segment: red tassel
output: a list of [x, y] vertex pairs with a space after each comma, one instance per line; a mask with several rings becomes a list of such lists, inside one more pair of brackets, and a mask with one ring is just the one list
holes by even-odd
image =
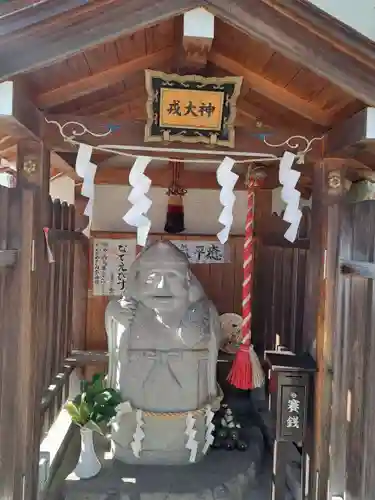
[[167, 210], [166, 221], [164, 230], [168, 233], [173, 234], [177, 234], [182, 232], [185, 230], [184, 221], [184, 213], [183, 200], [182, 196], [173, 194], [169, 196]]
[[249, 344], [241, 344], [237, 352], [227, 379], [230, 384], [239, 389], [246, 390], [253, 389], [253, 384], [252, 367], [250, 361]]

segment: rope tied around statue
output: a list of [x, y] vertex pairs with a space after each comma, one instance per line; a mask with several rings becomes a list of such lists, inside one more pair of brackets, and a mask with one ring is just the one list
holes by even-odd
[[219, 409], [221, 400], [223, 399], [223, 395], [222, 391], [218, 385], [218, 395], [211, 400], [202, 407], [198, 409], [185, 411], [175, 412], [158, 412], [143, 410], [137, 408], [133, 408], [130, 402], [126, 401], [117, 406], [117, 414], [116, 418], [118, 418], [125, 414], [138, 411], [142, 411], [142, 415], [145, 417], [168, 418], [179, 418], [186, 417], [191, 414], [192, 416], [204, 414], [211, 409], [215, 411]]

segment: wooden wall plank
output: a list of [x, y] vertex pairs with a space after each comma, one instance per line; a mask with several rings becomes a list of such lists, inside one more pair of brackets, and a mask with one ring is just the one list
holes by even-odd
[[[12, 309], [12, 301], [17, 299], [13, 291], [15, 286], [16, 272], [15, 268], [2, 268], [0, 272], [1, 287], [0, 306], [1, 317], [0, 326], [0, 384], [1, 388], [0, 403], [0, 498], [12, 500], [14, 491], [15, 451], [15, 433], [11, 432], [17, 405], [15, 396], [14, 385], [17, 375], [17, 349], [18, 345], [17, 336], [18, 331], [14, 315], [9, 313]], [[0, 233], [2, 247], [20, 248], [20, 234], [15, 229], [15, 223], [20, 219], [19, 206], [17, 198], [18, 193], [0, 188], [1, 208], [8, 204], [5, 212], [8, 216], [7, 223], [1, 222]]]
[[[375, 364], [373, 360], [375, 359], [375, 337], [374, 333], [375, 311], [375, 280], [370, 280], [368, 284], [367, 314], [366, 316], [367, 322], [366, 337], [367, 341], [366, 346], [367, 363], [366, 382], [364, 391], [366, 404], [366, 411], [364, 421], [364, 471], [362, 479], [362, 489], [361, 494], [363, 499], [371, 498], [375, 489], [375, 439], [373, 410], [375, 407]], [[372, 203], [370, 214], [372, 227], [371, 244], [369, 251], [369, 261], [375, 262], [374, 220], [374, 207]]]
[[[369, 286], [368, 280], [352, 279], [350, 293], [350, 303], [349, 308], [350, 312], [348, 330], [349, 336], [349, 350], [348, 354], [351, 358], [351, 369], [349, 373], [348, 385], [347, 389], [350, 395], [349, 423], [347, 430], [346, 477], [346, 491], [351, 500], [362, 500], [362, 481], [364, 470], [364, 462], [365, 456], [363, 452], [364, 420], [368, 407], [365, 403], [366, 398], [365, 389], [368, 364], [367, 347], [367, 338], [371, 338], [371, 333], [367, 331], [367, 305]], [[373, 238], [373, 226], [370, 215], [371, 205], [359, 203], [352, 207], [354, 223], [352, 227], [353, 236], [352, 259], [357, 260], [369, 260]]]
[[[357, 500], [371, 498], [375, 486], [374, 445], [374, 424], [373, 411], [375, 404], [374, 376], [375, 370], [373, 361], [375, 345], [374, 324], [375, 301], [374, 296], [374, 280], [341, 275], [338, 291], [338, 306], [335, 330], [332, 399], [331, 468], [330, 472], [331, 494], [344, 495], [351, 500]], [[374, 238], [375, 202], [364, 202], [346, 207], [341, 226], [340, 258], [350, 260], [360, 260], [365, 264], [374, 262]]]

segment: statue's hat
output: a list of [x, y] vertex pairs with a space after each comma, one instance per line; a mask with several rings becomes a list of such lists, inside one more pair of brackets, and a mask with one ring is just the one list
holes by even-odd
[[187, 267], [189, 266], [189, 262], [185, 254], [177, 248], [174, 244], [169, 241], [159, 240], [160, 241], [153, 242], [140, 253], [136, 260], [139, 264], [143, 263], [148, 266], [152, 264], [158, 266], [162, 265], [164, 267], [169, 264], [172, 269], [175, 266], [182, 266]]

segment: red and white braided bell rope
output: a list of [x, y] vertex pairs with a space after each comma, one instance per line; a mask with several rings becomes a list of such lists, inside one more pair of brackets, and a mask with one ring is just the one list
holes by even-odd
[[243, 389], [252, 389], [263, 386], [264, 380], [264, 374], [259, 360], [255, 352], [251, 343], [252, 296], [253, 275], [254, 267], [254, 220], [255, 198], [255, 188], [257, 185], [257, 180], [255, 176], [249, 175], [248, 180], [247, 205], [247, 213], [245, 227], [245, 232], [243, 258], [243, 275], [242, 298], [242, 322], [241, 329], [242, 341], [238, 354], [228, 377], [228, 381], [238, 388]]
[[256, 180], [250, 177], [247, 196], [247, 214], [245, 228], [245, 234], [243, 256], [243, 275], [242, 298], [242, 315], [243, 319], [241, 329], [243, 339], [241, 344], [249, 345], [251, 337], [251, 315], [252, 315], [251, 300], [253, 271], [254, 237], [254, 217], [255, 195], [254, 189]]

